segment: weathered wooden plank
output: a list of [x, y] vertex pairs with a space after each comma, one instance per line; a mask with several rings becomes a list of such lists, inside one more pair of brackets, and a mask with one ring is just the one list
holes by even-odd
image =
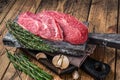
[[[117, 18], [116, 20], [117, 14], [117, 10], [118, 0], [103, 0], [105, 1], [99, 0], [93, 0], [92, 3], [92, 4], [89, 17], [89, 31], [92, 32], [107, 33], [113, 33], [117, 32], [115, 31], [117, 27], [116, 25], [117, 23]], [[98, 48], [97, 48], [95, 52], [92, 56], [96, 59], [98, 60], [109, 64], [111, 68], [111, 70], [109, 74], [106, 79], [107, 80], [114, 80], [114, 76], [115, 62], [115, 56], [114, 52], [115, 53], [114, 49], [106, 48], [106, 49], [103, 47], [104, 48], [100, 47]], [[115, 30], [111, 30], [111, 27], [114, 27]]]
[[89, 12], [89, 8], [90, 6], [91, 0], [67, 0], [64, 6], [65, 6], [64, 9], [64, 13], [66, 13], [71, 15], [77, 18], [78, 20], [79, 18], [79, 21], [85, 22], [86, 21], [87, 22]]
[[29, 11], [36, 13], [39, 6], [41, 2], [41, 0], [32, 0], [33, 2], [33, 7], [32, 5]]
[[[116, 71], [115, 75], [116, 75], [115, 79], [118, 80], [120, 80], [120, 48], [118, 51], [117, 49], [116, 58], [117, 58], [116, 63]], [[116, 26], [118, 26], [118, 30], [117, 31], [119, 35], [120, 33], [120, 0], [118, 0], [118, 18], [117, 16], [118, 21], [118, 25]]]
[[22, 71], [22, 74], [20, 76], [22, 80], [33, 80], [33, 79], [24, 73]]
[[[6, 2], [4, 0], [0, 1], [0, 25], [1, 23], [7, 14], [10, 10], [11, 6], [12, 7], [16, 0], [7, 0], [7, 2]], [[1, 36], [5, 28], [3, 27], [5, 26], [0, 26], [1, 27], [0, 32], [0, 36]]]
[[[24, 3], [24, 0], [17, 0], [15, 4], [13, 6], [9, 12], [9, 15], [8, 13], [2, 22], [2, 24], [1, 25], [5, 24], [5, 22], [6, 20], [15, 18], [17, 14], [22, 7]], [[4, 74], [5, 70], [6, 70], [9, 63], [9, 61], [6, 55], [7, 54], [2, 54], [4, 55], [0, 56], [0, 61], [2, 61], [0, 64], [1, 66], [2, 64], [2, 68], [0, 68], [0, 73], [1, 71], [0, 76], [0, 80]], [[0, 45], [1, 43], [0, 50], [1, 52], [5, 53], [5, 49], [3, 48], [5, 48], [2, 42], [2, 40], [3, 36], [7, 33], [6, 32], [5, 30], [2, 35], [1, 37], [0, 35]], [[15, 50], [10, 50], [13, 51]], [[18, 4], [19, 4], [19, 5], [18, 6]], [[1, 30], [1, 27], [0, 28]], [[1, 58], [2, 57], [4, 58]]]
[[[42, 11], [45, 10], [56, 10], [56, 9], [58, 6], [58, 4], [61, 5], [60, 0], [42, 0], [40, 5], [37, 11], [37, 13]], [[61, 0], [61, 2], [63, 1], [65, 0]]]
[[7, 4], [6, 2], [1, 2], [0, 5], [0, 24], [2, 21], [9, 11], [11, 7], [12, 7], [16, 0], [7, 0]]
[[[20, 0], [22, 1], [16, 1], [16, 2], [12, 7], [9, 12], [9, 14], [7, 14], [0, 24], [0, 26], [4, 26], [2, 27], [0, 27], [0, 31], [1, 29], [3, 33], [2, 34], [1, 32], [2, 36], [0, 36], [0, 39], [3, 39], [2, 38], [4, 33], [5, 27], [5, 21], [9, 20], [7, 19], [12, 19], [13, 16], [15, 18], [19, 12], [23, 5], [24, 1]], [[3, 41], [1, 40], [0, 40], [0, 41]], [[17, 5], [16, 6], [16, 4], [17, 4]], [[19, 5], [18, 6], [18, 4], [19, 4]]]
[[4, 76], [2, 80], [19, 80], [18, 73], [16, 73], [16, 71], [13, 65], [11, 64], [13, 63], [11, 63], [8, 68], [5, 75]]
[[[6, 69], [9, 67], [9, 63], [10, 63], [8, 59], [6, 53], [5, 55], [5, 51], [4, 54], [0, 56], [0, 67], [1, 65], [0, 70], [1, 73], [0, 74], [0, 79], [2, 79], [4, 74], [6, 73]], [[8, 50], [15, 51], [15, 49], [13, 48], [7, 48]]]

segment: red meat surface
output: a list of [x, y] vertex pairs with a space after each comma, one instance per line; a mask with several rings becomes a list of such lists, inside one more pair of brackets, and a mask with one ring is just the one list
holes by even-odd
[[80, 22], [75, 18], [72, 16], [67, 14], [61, 13], [54, 11], [43, 11], [42, 13], [36, 14], [40, 16], [41, 15], [48, 15], [53, 17], [60, 26], [62, 28], [64, 37], [64, 40], [70, 43], [75, 44], [81, 44], [85, 43], [86, 39], [87, 41], [88, 35], [88, 29], [85, 25]]
[[18, 24], [19, 24], [25, 29], [36, 35], [48, 40], [54, 40], [52, 41], [58, 40], [56, 41], [61, 41], [63, 40], [72, 44], [81, 44], [85, 43], [88, 37], [88, 29], [85, 25], [80, 22], [75, 18], [72, 16], [67, 14], [61, 13], [54, 11], [43, 11], [43, 12], [35, 14], [34, 14], [30, 12], [26, 12], [19, 15], [18, 20]]
[[41, 37], [45, 39], [52, 40], [59, 40], [59, 41], [63, 40], [63, 34], [61, 29], [59, 25], [57, 24], [59, 23], [56, 23], [55, 19], [54, 19], [50, 16], [45, 16], [47, 15], [42, 16], [41, 14], [38, 19], [37, 15], [34, 14], [30, 12], [25, 12], [27, 13], [23, 13], [19, 15], [18, 20], [18, 24], [19, 24], [25, 29], [36, 35]]

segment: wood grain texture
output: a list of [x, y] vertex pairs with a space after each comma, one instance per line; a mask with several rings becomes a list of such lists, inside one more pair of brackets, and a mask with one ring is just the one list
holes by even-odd
[[[92, 4], [89, 16], [89, 30], [90, 32], [103, 33], [114, 33], [117, 31], [113, 31], [117, 29], [116, 23], [117, 25], [117, 18], [116, 20], [117, 15], [117, 11], [118, 7], [117, 8], [118, 2], [118, 0], [93, 0], [92, 3]], [[109, 64], [111, 68], [111, 70], [109, 74], [106, 79], [107, 80], [114, 80], [114, 76], [115, 64], [114, 65], [115, 61], [115, 53], [114, 49], [107, 48], [103, 47], [98, 47], [95, 52], [92, 56], [94, 58], [98, 60]], [[110, 30], [110, 27], [113, 26], [116, 28], [114, 30]]]
[[[7, 30], [5, 30], [2, 34], [2, 36], [0, 36], [0, 46], [1, 44], [0, 49], [1, 54], [4, 54], [0, 56], [0, 60], [1, 59], [0, 61], [3, 61], [0, 63], [0, 65], [2, 65], [0, 69], [0, 79], [3, 77], [1, 76], [5, 74], [4, 73], [8, 66], [9, 62], [8, 58], [7, 57], [5, 53], [4, 55], [5, 51], [5, 47], [2, 42], [2, 39], [5, 34], [6, 34]], [[17, 0], [15, 4], [13, 6], [9, 12], [9, 15], [8, 13], [2, 22], [2, 24], [0, 24], [0, 26], [2, 26], [6, 23], [4, 22], [9, 19], [15, 18], [17, 15], [17, 11], [18, 13], [20, 8], [21, 10], [21, 8], [24, 3], [25, 2], [21, 0]], [[18, 6], [18, 4], [19, 4], [19, 5]], [[4, 27], [5, 27], [6, 26], [4, 26]], [[1, 27], [0, 28], [1, 30]], [[5, 62], [4, 63], [4, 61], [5, 61]]]
[[[6, 54], [4, 54], [3, 54], [4, 53], [5, 53], [5, 46], [3, 45], [2, 41], [3, 35], [4, 37], [7, 31], [5, 28], [5, 26], [4, 27], [4, 32], [3, 32], [1, 37], [0, 35], [0, 41], [1, 47], [0, 45], [0, 50], [2, 53], [3, 55], [1, 55], [0, 58], [1, 60], [0, 61], [3, 61], [0, 63], [0, 65], [3, 65], [1, 69], [0, 67], [0, 73], [1, 71], [0, 76], [1, 74], [0, 79], [1, 79], [4, 74], [4, 73], [8, 66], [9, 62], [8, 58], [7, 58]], [[10, 19], [14, 19], [17, 15], [19, 12], [19, 10], [21, 10], [25, 2], [24, 1], [26, 0], [17, 0], [13, 6], [12, 7], [10, 11], [9, 10], [9, 14], [6, 15], [6, 16], [3, 20], [1, 24], [1, 26], [5, 25], [5, 23], [6, 20]], [[0, 28], [2, 31], [3, 29], [2, 27], [2, 30], [0, 26]], [[16, 49], [12, 50], [10, 51], [16, 51], [14, 50]], [[7, 48], [7, 47], [6, 46], [6, 48]], [[2, 57], [4, 58], [1, 58]], [[4, 63], [4, 61], [5, 61], [5, 62]]]
[[[117, 76], [115, 76], [116, 78], [114, 79], [119, 80], [120, 80], [120, 48], [118, 51], [117, 49], [116, 58], [117, 58], [116, 63], [116, 71], [115, 75]], [[117, 16], [118, 22], [118, 26], [117, 24], [118, 29], [117, 30], [118, 34], [120, 34], [120, 0], [118, 2], [118, 18]]]
[[1, 9], [0, 14], [0, 24], [4, 18], [10, 10], [10, 8], [14, 5], [15, 1], [16, 0], [8, 0], [8, 2], [7, 3], [3, 2], [5, 3], [0, 3], [0, 8], [1, 6], [0, 11]]
[[[0, 80], [2, 79], [4, 74], [5, 74], [7, 69], [8, 69], [10, 63], [8, 58], [7, 57], [7, 56], [4, 51], [4, 54], [0, 56]], [[10, 47], [9, 48], [7, 47], [8, 50], [15, 51], [15, 49]]]
[[[3, 34], [4, 34], [5, 29], [6, 29], [4, 24], [8, 19], [12, 19], [13, 16], [14, 18], [13, 19], [16, 17], [20, 11], [21, 7], [22, 9], [23, 3], [24, 3], [26, 2], [21, 0], [21, 3], [20, 1], [16, 1], [10, 9], [8, 13], [10, 13], [6, 15], [3, 19], [0, 24], [1, 28], [0, 26], [0, 33]], [[19, 4], [20, 5], [15, 5], [15, 4]], [[16, 13], [17, 11], [18, 13]], [[12, 13], [12, 14], [11, 15], [11, 13]]]
[[[56, 12], [56, 8], [57, 9], [59, 5], [61, 5], [61, 2], [66, 0], [42, 0], [37, 11], [37, 13], [38, 13], [45, 10], [55, 10]], [[61, 6], [61, 7], [62, 7], [63, 6]]]
[[64, 9], [64, 13], [70, 14], [71, 15], [75, 17], [80, 21], [83, 22], [87, 21], [89, 13], [89, 8], [91, 4], [90, 5], [91, 1], [92, 0], [67, 0], [64, 6], [65, 6]]
[[[8, 13], [9, 12], [11, 7], [14, 5], [15, 1], [16, 0], [8, 0], [6, 4], [6, 2], [1, 2], [0, 0], [0, 24], [1, 24], [5, 17]], [[0, 25], [0, 37], [4, 31], [5, 27], [4, 29], [4, 26]]]
[[13, 65], [12, 64], [11, 62], [2, 80], [19, 80], [18, 73], [16, 73], [16, 71]]

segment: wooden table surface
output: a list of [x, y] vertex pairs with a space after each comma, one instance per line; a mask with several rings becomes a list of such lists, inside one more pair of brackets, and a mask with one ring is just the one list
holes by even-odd
[[[7, 48], [13, 52], [17, 51], [16, 50], [15, 48], [11, 47], [4, 46], [2, 42], [2, 38], [3, 38], [7, 31], [5, 27], [5, 21], [7, 21], [9, 19], [13, 19], [21, 12], [31, 11], [31, 12], [35, 13], [39, 12], [43, 10], [53, 10], [70, 14], [74, 16], [81, 21], [84, 21], [89, 22], [89, 32], [93, 32], [94, 31], [100, 33], [120, 33], [120, 10], [120, 0], [0, 0], [0, 80], [32, 80], [31, 78], [23, 73], [16, 71], [13, 66], [10, 62], [5, 53], [5, 48]], [[110, 73], [109, 74], [105, 79], [106, 80], [120, 80], [120, 53], [119, 53], [120, 51], [116, 49], [106, 47], [105, 49], [102, 47], [97, 47], [95, 51], [91, 56], [92, 57], [97, 60], [101, 61], [110, 65], [111, 69]], [[36, 61], [34, 60], [32, 60], [32, 62], [38, 65], [38, 66], [54, 76], [56, 80], [60, 80], [62, 79], [65, 80], [73, 80], [71, 74], [67, 74], [62, 76], [61, 79], [60, 78], [60, 77]], [[79, 74], [80, 76], [78, 80], [94, 80], [93, 78], [84, 72], [80, 69], [79, 70]]]

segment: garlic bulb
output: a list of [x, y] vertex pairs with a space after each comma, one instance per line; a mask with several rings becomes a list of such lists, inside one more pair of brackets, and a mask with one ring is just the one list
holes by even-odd
[[68, 60], [67, 56], [63, 55], [57, 55], [53, 57], [52, 62], [54, 66], [60, 68], [60, 69], [64, 69], [68, 67], [69, 65], [69, 58]]

